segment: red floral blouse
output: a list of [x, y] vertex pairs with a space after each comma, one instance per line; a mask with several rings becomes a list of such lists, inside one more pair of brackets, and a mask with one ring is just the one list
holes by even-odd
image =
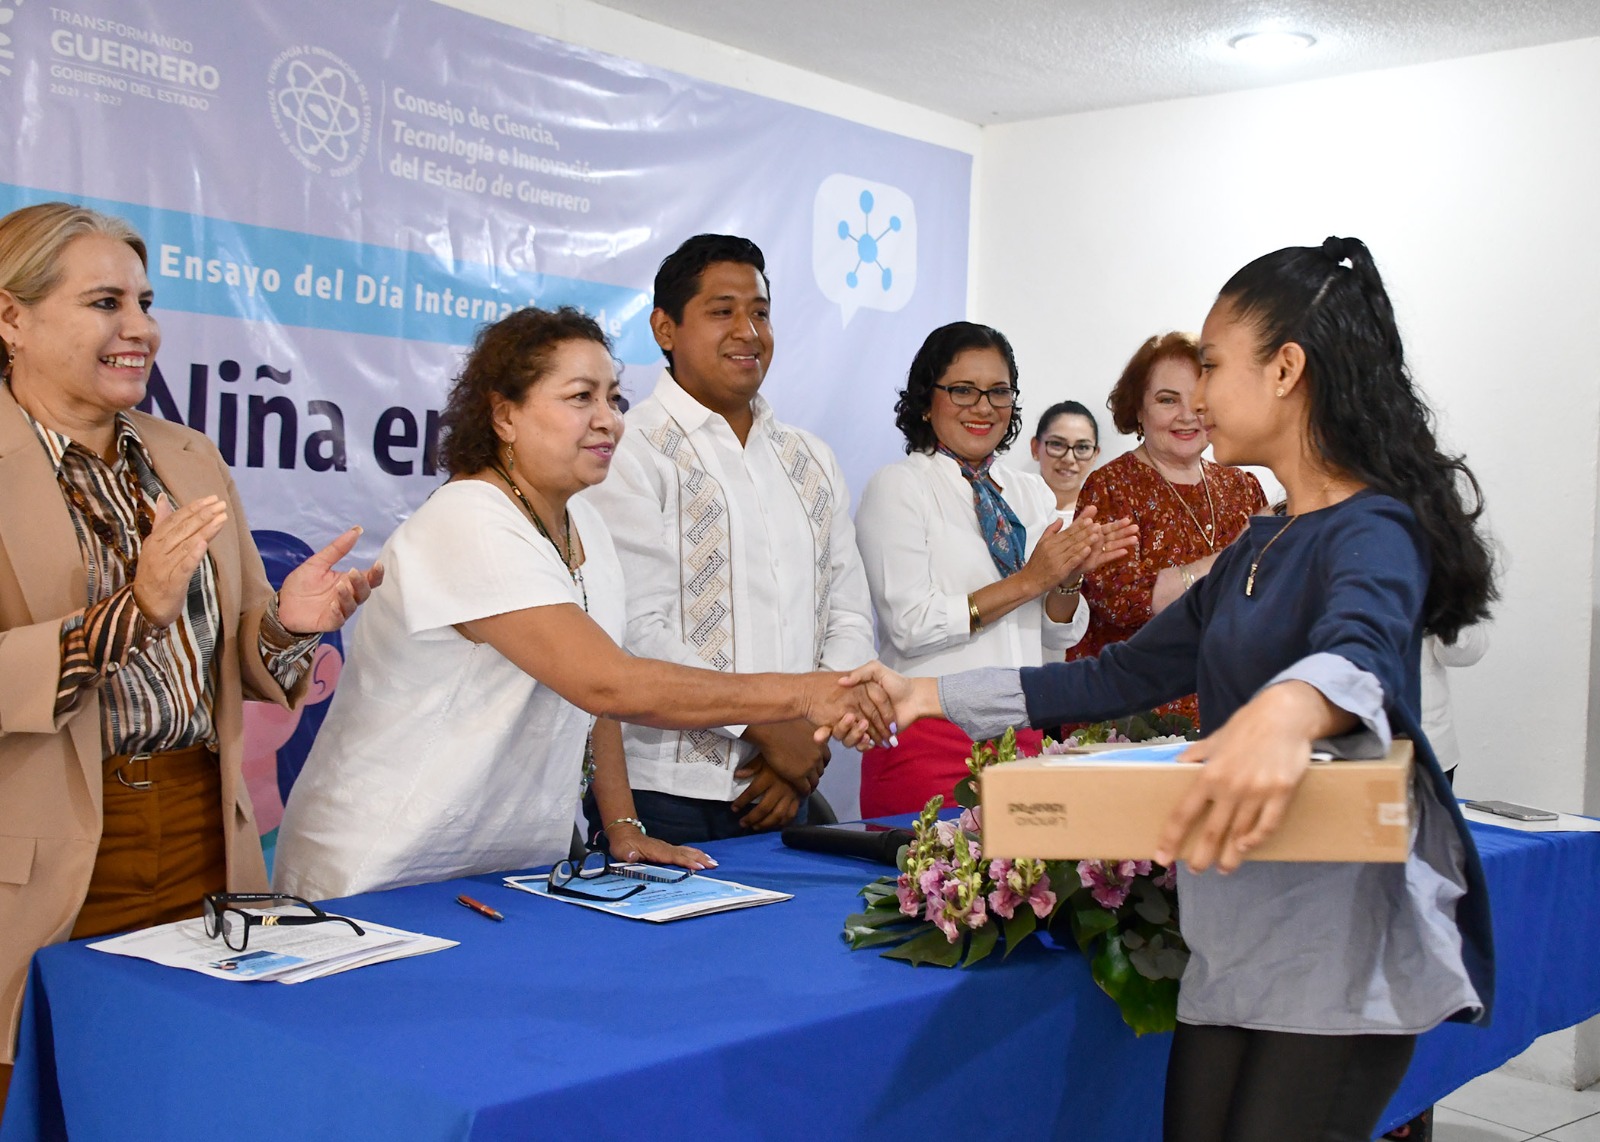
[[[1092, 503], [1101, 522], [1130, 518], [1140, 527], [1136, 552], [1109, 564], [1085, 578], [1083, 592], [1092, 609], [1088, 629], [1082, 640], [1066, 652], [1066, 660], [1093, 657], [1106, 645], [1128, 639], [1152, 617], [1151, 597], [1159, 570], [1194, 561], [1228, 545], [1244, 531], [1250, 516], [1266, 508], [1265, 496], [1257, 479], [1248, 472], [1202, 460], [1204, 484], [1169, 484], [1150, 466], [1128, 452], [1088, 475], [1078, 498], [1078, 511]], [[1191, 694], [1158, 707], [1158, 712], [1185, 715], [1199, 725], [1197, 699]], [[1208, 542], [1207, 525], [1214, 534], [1214, 546]]]

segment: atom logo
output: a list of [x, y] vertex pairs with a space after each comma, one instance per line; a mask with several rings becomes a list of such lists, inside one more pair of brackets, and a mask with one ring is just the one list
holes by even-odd
[[868, 190], [862, 190], [859, 197], [860, 208], [863, 214], [862, 232], [858, 235], [853, 233], [849, 222], [840, 220], [837, 231], [840, 239], [855, 242], [857, 261], [855, 267], [844, 276], [848, 288], [856, 289], [860, 281], [859, 272], [863, 265], [874, 265], [880, 270], [881, 289], [886, 292], [891, 290], [893, 282], [892, 269], [879, 260], [881, 242], [885, 235], [902, 230], [902, 221], [898, 215], [891, 215], [885, 228], [876, 235], [871, 234], [871, 216], [875, 203], [874, 195]]
[[371, 110], [365, 86], [351, 67], [335, 54], [319, 47], [293, 47], [279, 56], [268, 75], [270, 111], [281, 138], [302, 165], [316, 173], [330, 173], [338, 177], [356, 170], [366, 152], [371, 132]]
[[316, 70], [298, 59], [289, 66], [285, 87], [277, 92], [277, 102], [280, 112], [294, 126], [296, 144], [303, 153], [309, 156], [324, 154], [336, 164], [348, 160], [352, 138], [359, 132], [361, 124], [359, 109], [346, 101], [347, 78], [345, 72], [332, 66]]

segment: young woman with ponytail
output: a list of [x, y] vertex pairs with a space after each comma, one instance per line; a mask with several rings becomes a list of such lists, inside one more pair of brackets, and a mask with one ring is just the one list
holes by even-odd
[[[1287, 491], [1283, 514], [1257, 517], [1198, 584], [1129, 639], [1091, 659], [1033, 669], [976, 671], [934, 679], [899, 679], [876, 667], [857, 672], [887, 686], [901, 726], [928, 714], [949, 718], [978, 739], [1014, 726], [1104, 719], [1197, 690], [1208, 736], [1187, 749], [1183, 760], [1207, 763], [1193, 792], [1168, 822], [1160, 846], [1169, 859], [1189, 837], [1194, 845], [1179, 878], [1182, 929], [1193, 954], [1181, 986], [1166, 1096], [1167, 1142], [1370, 1139], [1409, 1062], [1416, 1036], [1445, 1020], [1485, 1021], [1493, 1002], [1492, 944], [1482, 871], [1469, 832], [1419, 725], [1419, 651], [1424, 633], [1446, 637], [1486, 615], [1495, 594], [1491, 549], [1478, 529], [1481, 492], [1463, 462], [1438, 448], [1429, 411], [1410, 381], [1389, 297], [1367, 247], [1355, 239], [1330, 238], [1318, 247], [1286, 248], [1252, 261], [1225, 284], [1201, 332], [1203, 375], [1196, 397], [1219, 464], [1268, 466]], [[1414, 844], [1405, 864], [1242, 862], [1278, 825], [1317, 744], [1348, 756], [1380, 756], [1395, 733], [1412, 737], [1416, 747]]]

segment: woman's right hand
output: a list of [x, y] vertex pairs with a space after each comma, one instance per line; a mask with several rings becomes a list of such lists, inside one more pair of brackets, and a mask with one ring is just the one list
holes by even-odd
[[892, 670], [879, 661], [871, 661], [857, 668], [844, 678], [844, 684], [851, 686], [873, 685], [879, 688], [892, 707], [895, 729], [902, 729], [925, 717], [943, 717], [943, 711], [939, 696], [937, 678], [904, 676]]
[[815, 739], [820, 743], [832, 736], [848, 748], [863, 748], [886, 742], [893, 736], [894, 706], [882, 687], [870, 681], [857, 685], [847, 681], [854, 676], [831, 672], [816, 672], [796, 677], [805, 690], [805, 718], [817, 727]]
[[207, 551], [210, 541], [219, 534], [227, 520], [227, 508], [221, 497], [214, 495], [203, 497], [177, 509], [173, 508], [171, 500], [164, 494], [157, 499], [152, 530], [142, 543], [133, 588], [135, 603], [147, 621], [159, 628], [166, 628], [180, 616], [187, 598], [189, 582]]
[[1096, 509], [1091, 504], [1080, 511], [1069, 526], [1056, 519], [1046, 528], [1020, 574], [1025, 577], [1033, 597], [1042, 596], [1080, 570], [1102, 545], [1102, 529], [1095, 519]]

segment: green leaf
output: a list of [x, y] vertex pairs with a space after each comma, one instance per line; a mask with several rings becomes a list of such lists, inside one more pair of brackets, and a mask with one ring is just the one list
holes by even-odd
[[978, 928], [971, 930], [967, 945], [966, 953], [962, 961], [963, 966], [969, 966], [985, 958], [995, 949], [1000, 933], [992, 916], [989, 922]]
[[887, 958], [903, 960], [917, 966], [928, 964], [945, 967], [955, 967], [960, 960], [963, 950], [961, 941], [950, 943], [938, 928], [929, 923], [928, 930], [897, 947], [889, 949], [880, 954]]
[[1118, 923], [1115, 913], [1104, 909], [1097, 905], [1092, 905], [1087, 907], [1074, 907], [1072, 914], [1073, 928], [1075, 935], [1081, 933], [1090, 936], [1097, 936], [1114, 929]]
[[910, 923], [915, 918], [907, 916], [895, 909], [894, 911], [880, 910], [871, 910], [850, 915], [845, 919], [845, 927], [881, 928], [898, 923]]
[[1097, 985], [1117, 1003], [1125, 1023], [1138, 1034], [1170, 1030], [1174, 1027], [1178, 988], [1176, 979], [1147, 979], [1135, 969], [1119, 940], [1109, 939], [1091, 961], [1091, 971]]
[[979, 803], [979, 799], [976, 779], [970, 774], [959, 780], [954, 787], [954, 798], [957, 804], [968, 809], [975, 808]]
[[1134, 909], [1141, 918], [1153, 924], [1160, 925], [1166, 924], [1171, 918], [1173, 909], [1162, 889], [1158, 888], [1150, 879], [1138, 878], [1133, 882]]
[[1026, 938], [1038, 929], [1038, 921], [1031, 908], [1024, 906], [1009, 919], [1001, 921], [1005, 943], [1004, 957], [1008, 957]]
[[843, 937], [853, 950], [857, 950], [882, 945], [902, 943], [917, 933], [918, 924], [875, 929], [863, 927], [854, 928], [848, 927], [843, 931]]
[[1148, 1033], [1170, 1031], [1175, 1027], [1178, 984], [1177, 980], [1167, 979], [1152, 980], [1136, 974], [1128, 982], [1117, 1002], [1125, 1023], [1139, 1035]]

